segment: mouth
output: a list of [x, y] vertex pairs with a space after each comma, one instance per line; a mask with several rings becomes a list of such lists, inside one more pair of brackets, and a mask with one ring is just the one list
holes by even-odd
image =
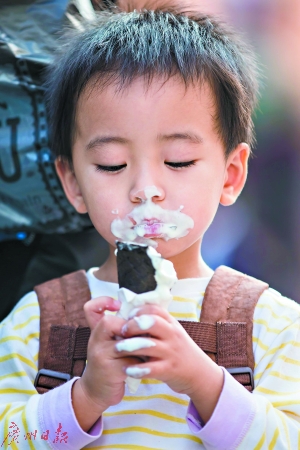
[[[157, 219], [144, 219], [141, 223], [137, 224], [133, 227], [136, 232], [138, 236], [146, 238], [163, 238], [166, 234], [166, 227], [171, 228], [170, 224], [166, 224]], [[174, 224], [173, 227], [175, 226]]]

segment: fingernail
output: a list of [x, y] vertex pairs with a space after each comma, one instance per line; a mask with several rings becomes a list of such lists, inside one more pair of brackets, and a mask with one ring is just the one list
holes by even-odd
[[113, 307], [117, 308], [118, 310], [120, 308], [121, 302], [119, 300], [115, 300], [114, 298], [113, 303]]
[[152, 369], [147, 368], [129, 367], [127, 367], [125, 371], [127, 375], [133, 378], [137, 378], [138, 379], [146, 375], [150, 374], [151, 370]]
[[129, 319], [131, 319], [137, 314], [140, 309], [141, 308], [136, 308], [132, 309], [128, 316]]
[[126, 322], [122, 327], [121, 331], [122, 335], [125, 335], [128, 329], [128, 326]]
[[152, 316], [148, 315], [140, 315], [142, 316], [134, 317], [134, 321], [138, 324], [138, 327], [142, 330], [147, 330], [151, 328], [154, 324], [155, 323], [155, 319]]
[[119, 342], [115, 345], [117, 351], [122, 352], [122, 351], [131, 352], [142, 349], [144, 349], [156, 346], [154, 342], [147, 338], [139, 337], [135, 337], [133, 338], [129, 338]]

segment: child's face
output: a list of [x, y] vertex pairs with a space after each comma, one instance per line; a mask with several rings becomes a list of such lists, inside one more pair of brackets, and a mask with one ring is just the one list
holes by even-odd
[[121, 219], [131, 212], [141, 201], [139, 197], [143, 197], [145, 187], [155, 186], [160, 193], [158, 197], [153, 197], [152, 201], [167, 210], [177, 210], [183, 205], [183, 212], [194, 220], [194, 226], [185, 237], [166, 241], [160, 238], [155, 239], [158, 244], [157, 250], [166, 258], [171, 258], [194, 246], [199, 247], [203, 236], [212, 221], [220, 202], [226, 205], [233, 203], [243, 187], [246, 176], [249, 150], [247, 144], [241, 144], [225, 161], [224, 148], [216, 130], [215, 111], [212, 93], [207, 84], [201, 88], [192, 86], [186, 88], [180, 80], [172, 79], [163, 84], [155, 78], [147, 90], [142, 79], [138, 79], [121, 92], [116, 92], [115, 85], [102, 90], [88, 87], [79, 100], [75, 125], [76, 129], [73, 148], [73, 160], [74, 174], [65, 166], [58, 164], [58, 169], [68, 197], [71, 202], [79, 212], [88, 212], [95, 227], [104, 238], [113, 246], [116, 238], [111, 231], [111, 222], [116, 219], [115, 211]]

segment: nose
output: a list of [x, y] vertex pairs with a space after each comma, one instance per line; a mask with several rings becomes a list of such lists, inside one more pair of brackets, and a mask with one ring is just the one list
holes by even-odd
[[134, 203], [143, 203], [146, 201], [150, 199], [154, 202], [158, 201], [162, 201], [165, 197], [165, 194], [162, 188], [157, 188], [157, 187], [153, 185], [154, 186], [147, 186], [142, 189], [135, 191], [131, 192], [130, 195], [130, 200]]

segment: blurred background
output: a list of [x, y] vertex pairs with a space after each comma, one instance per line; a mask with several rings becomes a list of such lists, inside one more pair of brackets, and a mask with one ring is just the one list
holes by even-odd
[[220, 0], [212, 2], [203, 1], [203, 8], [218, 14], [240, 31], [255, 49], [262, 73], [261, 97], [255, 120], [257, 142], [249, 167], [249, 174], [246, 187], [235, 205], [229, 208], [220, 207], [214, 223], [206, 235], [203, 250], [207, 260], [214, 267], [225, 264], [268, 282], [271, 286], [283, 294], [300, 302], [300, 237], [299, 233], [300, 217], [300, 85], [300, 2], [296, 0]]
[[[39, 283], [75, 270], [101, 264], [108, 254], [105, 242], [95, 233], [87, 217], [79, 217], [67, 203], [55, 173], [48, 141], [41, 72], [51, 61], [63, 26], [80, 28], [82, 16], [86, 21], [93, 18], [94, 10], [109, 4], [109, 0], [0, 0], [0, 293], [0, 320], [7, 314], [20, 297]], [[300, 237], [298, 231], [300, 220], [300, 86], [300, 1], [296, 0], [181, 0], [179, 4], [217, 15], [241, 32], [255, 49], [262, 73], [261, 96], [255, 119], [257, 141], [249, 167], [249, 176], [245, 189], [235, 205], [228, 208], [220, 207], [214, 222], [204, 238], [203, 256], [212, 268], [224, 264], [268, 282], [271, 287], [300, 303]], [[169, 2], [169, 0], [118, 0], [121, 8], [130, 8]]]

